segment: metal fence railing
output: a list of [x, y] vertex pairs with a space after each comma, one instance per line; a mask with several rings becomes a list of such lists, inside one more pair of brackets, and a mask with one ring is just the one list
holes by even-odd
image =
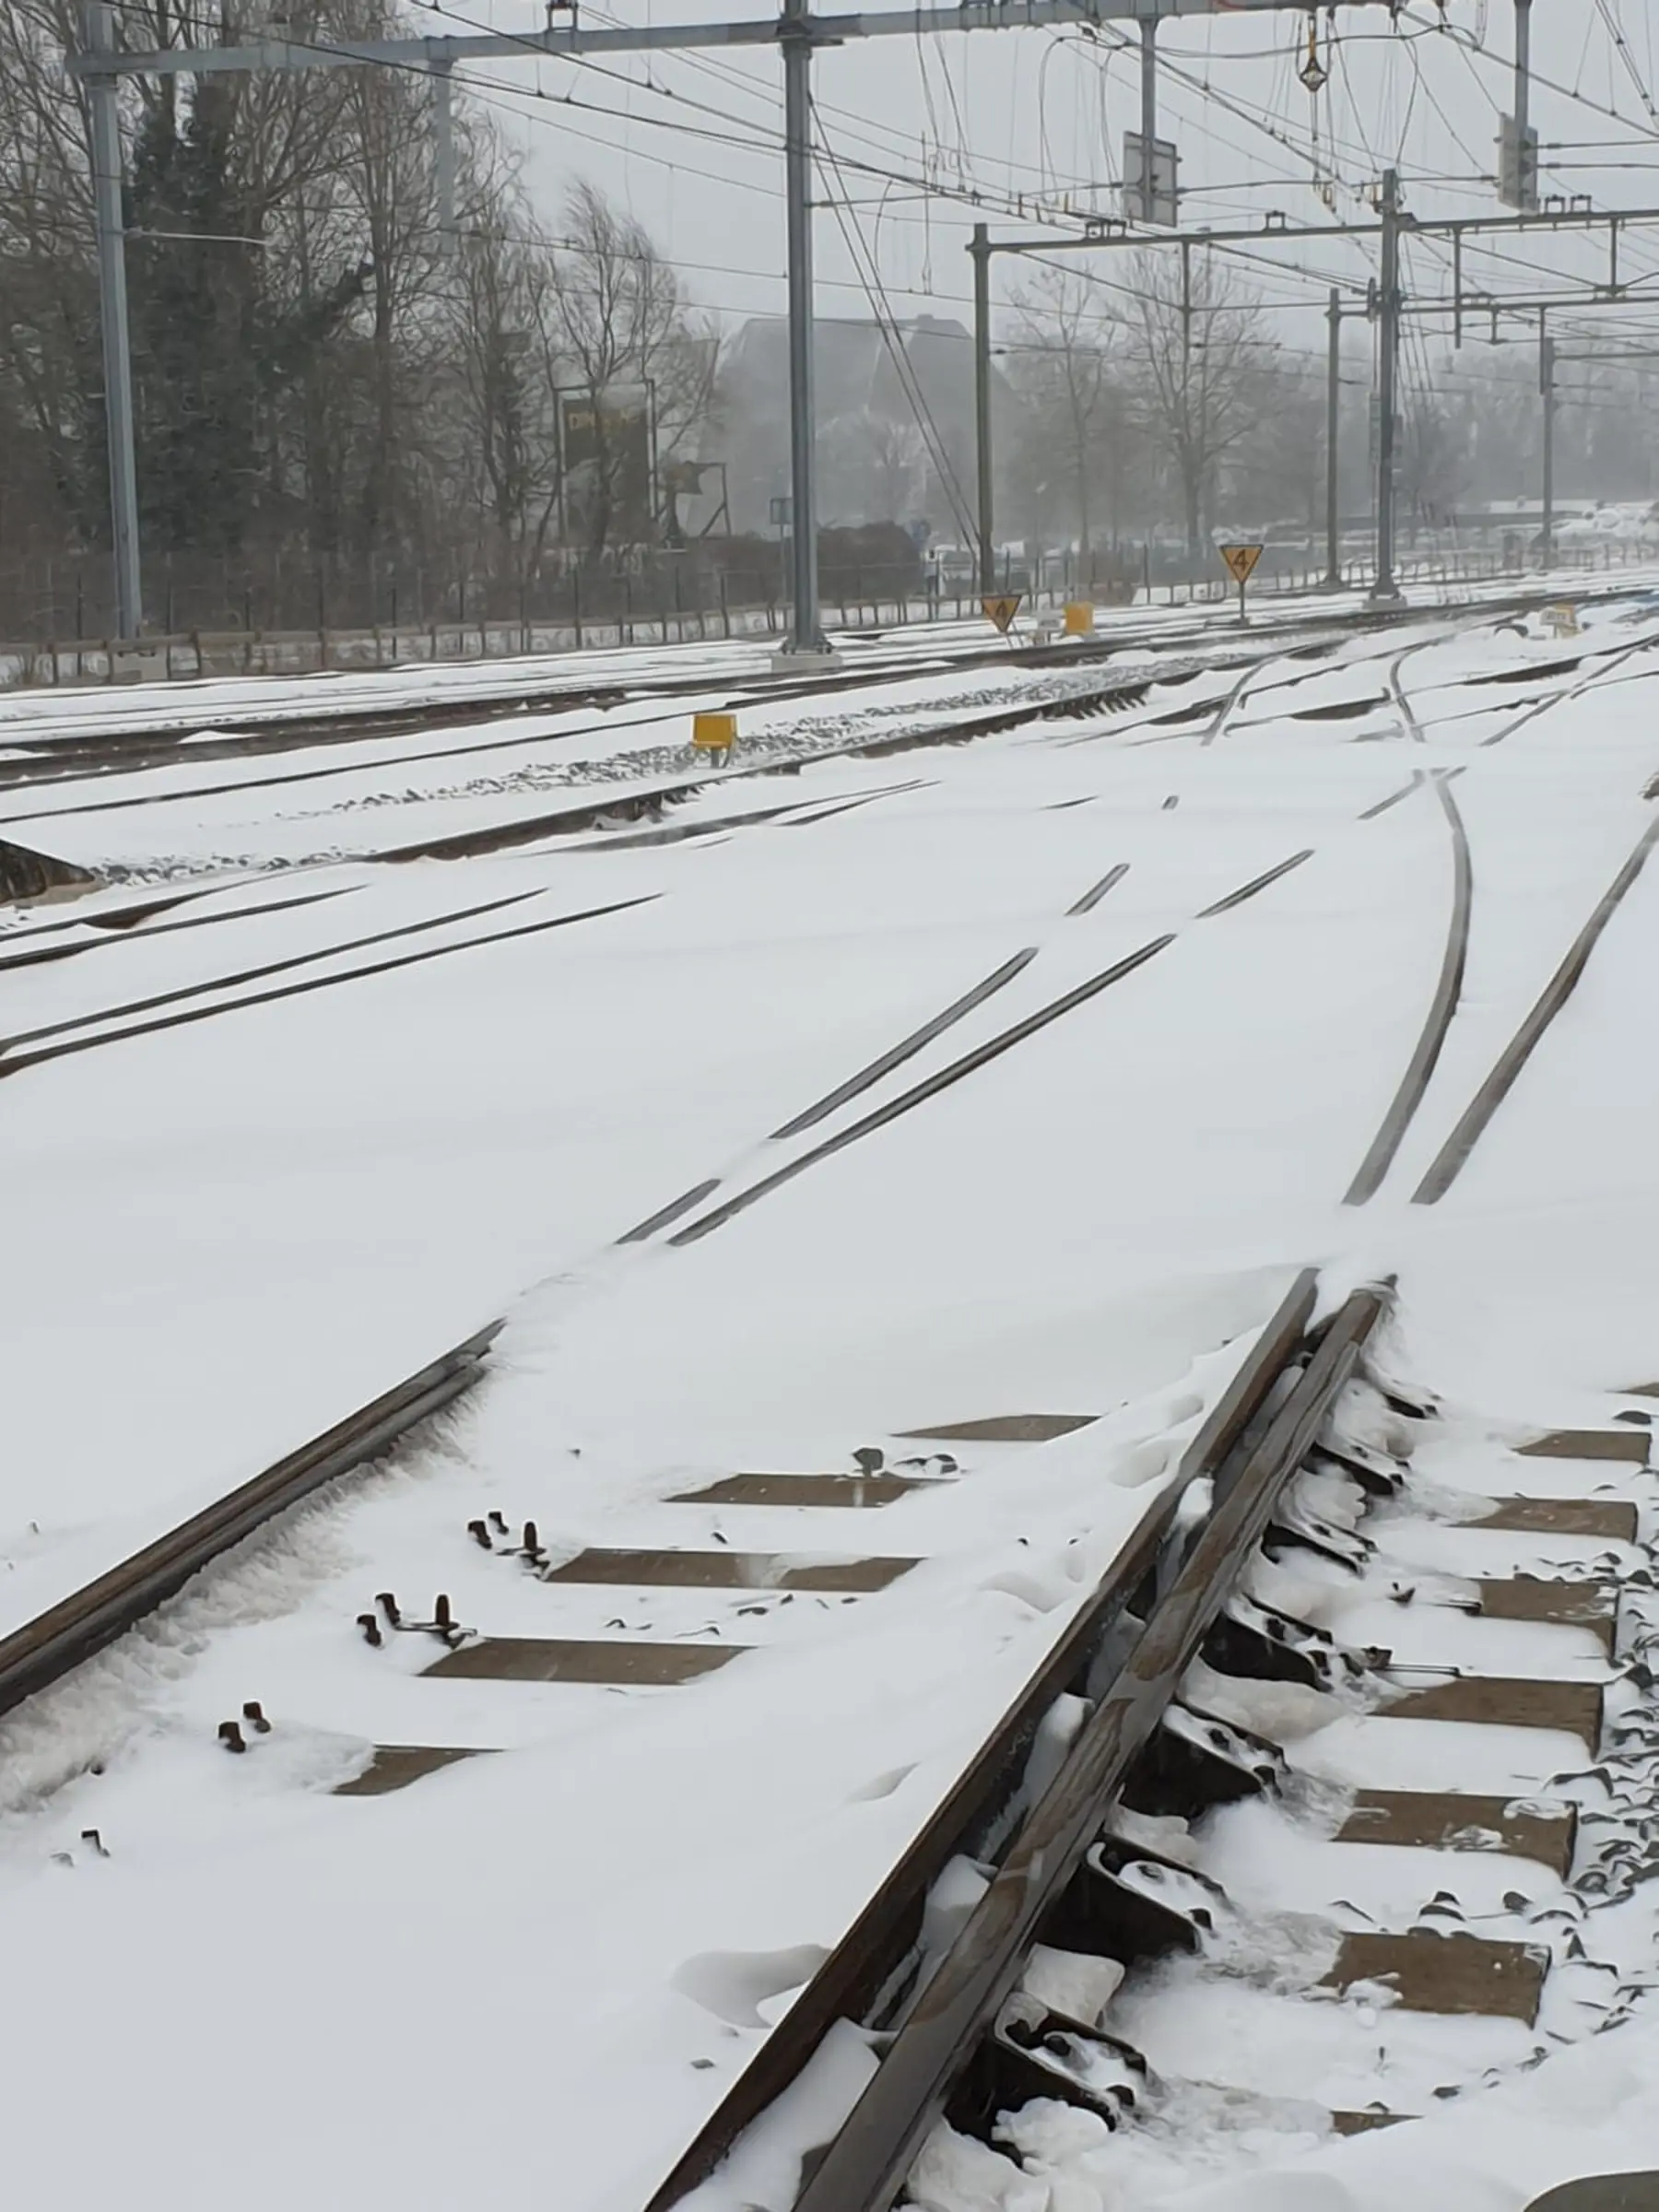
[[[724, 589], [711, 605], [635, 605], [625, 593], [592, 615], [577, 605], [557, 617], [442, 618], [335, 628], [183, 629], [127, 641], [84, 637], [0, 644], [0, 688], [370, 669], [567, 653], [584, 650], [781, 637], [788, 624], [788, 608], [781, 597], [738, 606]], [[1659, 567], [1659, 548], [1623, 540], [1560, 548], [1546, 572], [1497, 551], [1456, 550], [1406, 556], [1395, 566], [1401, 583], [1477, 584], [1559, 574], [1564, 581], [1637, 566]], [[827, 626], [849, 632], [959, 620], [981, 614], [979, 593], [958, 583], [951, 589], [907, 588], [826, 594], [823, 612]], [[1118, 579], [1082, 594], [1100, 604], [1171, 607], [1221, 604], [1235, 589], [1226, 573], [1164, 580], [1153, 579], [1134, 589]], [[1265, 560], [1249, 585], [1253, 600], [1321, 593], [1330, 582], [1323, 564]], [[1077, 588], [1057, 559], [1008, 572], [1003, 587], [1021, 592], [1024, 610], [1055, 606]], [[1362, 590], [1372, 578], [1370, 564], [1355, 559], [1341, 569], [1343, 588]]]

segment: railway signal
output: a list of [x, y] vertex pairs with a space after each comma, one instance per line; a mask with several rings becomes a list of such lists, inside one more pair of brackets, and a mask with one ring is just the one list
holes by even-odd
[[737, 719], [735, 713], [728, 712], [704, 711], [694, 713], [691, 741], [693, 748], [705, 752], [717, 763], [724, 764], [729, 760], [737, 739]]
[[1218, 548], [1222, 560], [1238, 584], [1240, 606], [1240, 622], [1246, 622], [1246, 587], [1264, 549], [1263, 544], [1258, 542], [1224, 545]]

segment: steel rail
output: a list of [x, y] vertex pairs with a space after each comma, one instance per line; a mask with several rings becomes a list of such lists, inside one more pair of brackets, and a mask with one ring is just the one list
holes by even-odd
[[1044, 1717], [1057, 1698], [1083, 1685], [1109, 1654], [1112, 1638], [1157, 1562], [1189, 1483], [1218, 1473], [1237, 1450], [1301, 1349], [1317, 1293], [1314, 1272], [1300, 1272], [1223, 1393], [1183, 1453], [1176, 1473], [1127, 1546], [982, 1743], [961, 1775], [649, 2201], [644, 2212], [666, 2212], [717, 2168], [745, 2131], [796, 2078], [836, 2020], [864, 2015], [915, 1956], [928, 1890], [948, 1862], [970, 1846], [982, 1856], [985, 1837], [1017, 1807], [1028, 1758]]
[[0, 1640], [0, 1714], [72, 1672], [145, 1618], [224, 1551], [327, 1483], [382, 1453], [432, 1415], [451, 1405], [474, 1384], [501, 1323], [496, 1320], [481, 1330], [50, 1609]]
[[762, 1198], [816, 1165], [904, 1115], [1142, 968], [1177, 940], [1171, 931], [1154, 937], [1079, 984], [987, 1040], [870, 1112], [731, 1196], [671, 1236], [667, 1241], [677, 1247], [690, 1244], [713, 1232]]
[[1425, 641], [1406, 648], [1393, 658], [1387, 669], [1385, 678], [1390, 692], [1400, 712], [1406, 731], [1412, 741], [1418, 744], [1427, 744], [1426, 735], [1401, 678], [1401, 670], [1406, 661], [1416, 653], [1428, 649]]
[[[884, 655], [814, 677], [777, 679], [759, 669], [728, 676], [716, 667], [702, 683], [679, 676], [555, 685], [538, 690], [505, 683], [454, 698], [343, 708], [335, 702], [221, 712], [196, 721], [186, 716], [124, 733], [79, 731], [62, 735], [0, 726], [0, 740], [14, 757], [0, 764], [0, 792], [103, 773], [133, 772], [168, 764], [187, 741], [190, 763], [406, 735], [436, 727], [465, 728], [525, 712], [563, 713], [657, 699], [724, 693], [727, 707], [830, 695], [902, 676], [1069, 665], [1135, 649], [1188, 649], [1203, 636], [1218, 603], [1193, 603], [1189, 622], [1142, 623], [1062, 643], [973, 645], [960, 652], [924, 649], [909, 659]], [[1578, 604], [1626, 594], [1636, 586], [1588, 576], [1571, 587], [1536, 586], [1446, 607], [1356, 608], [1297, 612], [1295, 598], [1250, 628], [1249, 638], [1265, 639], [1311, 632], [1383, 629], [1452, 612], [1501, 616], [1551, 604]], [[1236, 632], [1217, 643], [1244, 644], [1247, 639]]]
[[[1462, 766], [1429, 775], [1453, 838], [1453, 886], [1446, 944], [1434, 994], [1417, 1045], [1390, 1107], [1342, 1203], [1352, 1206], [1367, 1203], [1383, 1182], [1427, 1092], [1461, 999], [1472, 927], [1473, 874], [1470, 840], [1451, 785]], [[1640, 847], [1589, 926], [1528, 1021], [1537, 1025], [1525, 1042], [1518, 1036], [1491, 1074], [1413, 1198], [1415, 1203], [1433, 1203], [1449, 1186], [1530, 1052], [1573, 987], [1602, 928], [1641, 866], [1646, 845]], [[1528, 705], [1501, 729], [1481, 741], [1483, 748], [1494, 746], [1552, 709], [1580, 697], [1654, 641], [1645, 637], [1608, 652], [1606, 648], [1555, 665], [1553, 673], [1570, 674], [1592, 657], [1603, 663], [1566, 688]], [[1428, 737], [1400, 679], [1402, 664], [1425, 646], [1414, 644], [1398, 654], [1389, 667], [1388, 681], [1411, 740], [1426, 746]], [[1524, 671], [1534, 678], [1549, 671]]]
[[1437, 1204], [1456, 1180], [1474, 1147], [1523, 1071], [1532, 1054], [1577, 987], [1603, 932], [1637, 879], [1659, 834], [1659, 818], [1649, 824], [1569, 948], [1561, 962], [1488, 1073], [1412, 1194], [1414, 1205]]
[[1218, 1478], [1215, 1507], [1170, 1590], [1155, 1609], [1116, 1677], [1079, 1732], [1061, 1769], [1023, 1824], [976, 1909], [888, 2044], [876, 2073], [796, 2198], [794, 2212], [888, 2212], [926, 2135], [1004, 1999], [1013, 1989], [1047, 1912], [1076, 1872], [1139, 1752], [1150, 1739], [1244, 1561], [1264, 1532], [1280, 1492], [1318, 1436], [1386, 1305], [1383, 1292], [1369, 1288], [1353, 1293], [1325, 1326], [1302, 1374], [1225, 1485]]
[[[94, 1013], [65, 1026], [71, 1031], [27, 1051], [0, 1050], [0, 1081], [57, 1060], [98, 1051], [181, 1027], [193, 1026], [284, 1000], [342, 987], [359, 981], [542, 935], [574, 924], [606, 918], [654, 901], [661, 894], [650, 892], [594, 907], [564, 912], [474, 936], [400, 953], [330, 973], [312, 975], [206, 1004], [179, 1005], [118, 1029], [100, 1026], [113, 1017]], [[184, 987], [163, 1001], [193, 999], [225, 985], [208, 984]], [[281, 965], [295, 968], [305, 963], [298, 959]]]
[[93, 1009], [28, 1029], [0, 1032], [0, 1065], [20, 1047], [218, 992], [235, 990], [238, 986], [407, 937], [425, 935], [451, 924], [477, 919], [547, 894], [538, 889], [510, 893], [456, 910], [348, 938], [312, 949]]
[[[1127, 649], [1190, 646], [1203, 624], [1174, 626], [1165, 622], [1064, 643], [974, 643], [963, 650], [926, 649], [904, 657], [883, 655], [810, 677], [772, 678], [762, 670], [729, 676], [716, 667], [701, 681], [686, 676], [584, 685], [577, 681], [536, 690], [504, 684], [450, 700], [430, 698], [401, 706], [371, 702], [356, 708], [298, 706], [284, 712], [265, 709], [134, 731], [66, 735], [0, 732], [6, 748], [25, 748], [25, 757], [0, 761], [0, 792], [106, 773], [137, 772], [176, 761], [180, 746], [189, 742], [188, 763], [401, 736], [440, 727], [472, 728], [498, 718], [511, 723], [523, 714], [605, 711], [645, 700], [708, 698], [730, 708], [828, 696], [910, 676], [924, 677], [987, 670], [1043, 668], [1100, 659]], [[1288, 614], [1257, 636], [1331, 624], [1332, 617]]]
[[[1534, 702], [1498, 732], [1481, 741], [1483, 748], [1501, 744], [1522, 728], [1560, 704], [1571, 702], [1643, 651], [1652, 650], [1659, 641], [1650, 633], [1618, 648], [1593, 648], [1578, 656], [1577, 665], [1594, 658], [1606, 664], [1583, 676], [1565, 691], [1554, 693]], [[1535, 677], [1546, 673], [1534, 670]]]
[[1393, 1100], [1342, 1203], [1352, 1206], [1365, 1204], [1375, 1194], [1392, 1166], [1406, 1131], [1423, 1101], [1461, 1000], [1472, 924], [1473, 878], [1471, 850], [1466, 830], [1445, 772], [1438, 771], [1430, 779], [1449, 825], [1453, 842], [1453, 895], [1446, 942], [1433, 995], [1418, 1040]]
[[[283, 899], [265, 900], [254, 905], [220, 910], [171, 921], [159, 920], [148, 932], [147, 943], [156, 936], [288, 912], [354, 894], [359, 886], [347, 885], [312, 890]], [[23, 948], [16, 953], [6, 952], [7, 937], [0, 933], [0, 974], [26, 967], [58, 962], [124, 943], [124, 927], [106, 925], [102, 934], [61, 944], [35, 945], [33, 938], [50, 934], [48, 930], [17, 933]], [[140, 911], [147, 923], [158, 911], [153, 902]], [[159, 911], [164, 913], [178, 901], [163, 901]], [[197, 891], [188, 895], [196, 899], [208, 894]], [[108, 909], [97, 919], [107, 922]]]

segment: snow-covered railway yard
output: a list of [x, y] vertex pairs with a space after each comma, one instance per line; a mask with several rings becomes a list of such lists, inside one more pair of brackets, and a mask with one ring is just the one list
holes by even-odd
[[[909, 2006], [903, 1973], [830, 2031], [796, 2085], [685, 2203], [862, 2212], [882, 2160], [930, 2212], [1090, 2212], [1126, 2205], [1512, 2207], [1571, 2173], [1659, 2162], [1646, 1992], [1659, 1967], [1648, 1893], [1653, 1382], [1659, 1371], [1648, 837], [1659, 608], [1607, 595], [1571, 639], [1476, 609], [1371, 632], [1182, 637], [1182, 658], [879, 678], [836, 700], [753, 705], [731, 771], [686, 766], [689, 699], [498, 730], [69, 779], [6, 791], [1, 829], [108, 881], [0, 933], [0, 1102], [7, 1180], [0, 1670], [52, 1609], [422, 1365], [500, 1318], [477, 1386], [379, 1465], [319, 1489], [0, 1723], [0, 1855], [11, 2166], [41, 2202], [96, 2205], [153, 2174], [180, 2206], [459, 2194], [490, 2206], [644, 2212], [712, 2162], [761, 2063], [789, 2047], [894, 1869], [932, 1838], [923, 1931], [886, 1930], [935, 1999]], [[995, 1965], [997, 1905], [1098, 1724], [1116, 1728], [1112, 1794], [1070, 1838], [1094, 1863]], [[1177, 1666], [1132, 1726], [1113, 1700], [1152, 1552]], [[1003, 2059], [970, 2038], [953, 2088], [909, 2054], [960, 2001], [997, 2018]], [[1035, 1679], [1045, 1697], [971, 1807], [958, 1783]], [[906, 2082], [951, 2103], [873, 2149]], [[543, 832], [548, 792], [592, 818]], [[1176, 1679], [1198, 1723], [1158, 1718]], [[800, 2165], [865, 2096], [822, 2167]]]

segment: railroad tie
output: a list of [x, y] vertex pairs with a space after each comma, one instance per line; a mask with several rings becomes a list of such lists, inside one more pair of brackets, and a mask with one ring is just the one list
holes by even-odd
[[914, 1429], [900, 1432], [906, 1440], [975, 1442], [1045, 1442], [1061, 1438], [1093, 1423], [1100, 1417], [1091, 1414], [1027, 1413], [983, 1418]]
[[463, 1759], [494, 1754], [483, 1748], [427, 1746], [392, 1746], [376, 1744], [369, 1763], [357, 1774], [335, 1786], [331, 1794], [337, 1796], [373, 1796], [394, 1793]]
[[732, 1475], [694, 1489], [676, 1493], [667, 1502], [819, 1510], [868, 1509], [888, 1506], [916, 1491], [935, 1486], [929, 1481], [880, 1471], [867, 1475], [767, 1473], [755, 1472]]
[[[1085, 1862], [1086, 1894], [1070, 1892], [1044, 1940], [1086, 1953], [1104, 1948], [1126, 1966], [1182, 1949], [1227, 1972], [1228, 1945], [1218, 1938], [1230, 1906], [1211, 1876], [1147, 1847], [1134, 1821], [1205, 1811], [1247, 1794], [1290, 1785], [1291, 1767], [1277, 1745], [1196, 1705], [1187, 1692], [1169, 1709], [1119, 1800], [1131, 1824]], [[1598, 1680], [1470, 1676], [1446, 1666], [1445, 1679], [1406, 1688], [1390, 1682], [1384, 1654], [1347, 1652], [1332, 1633], [1235, 1593], [1206, 1646], [1210, 1688], [1252, 1674], [1335, 1689], [1362, 1663], [1390, 1693], [1363, 1721], [1411, 1720], [1575, 1735], [1594, 1759], [1601, 1743], [1603, 1691]], [[1495, 1938], [1468, 1928], [1453, 1893], [1418, 1908], [1409, 1927], [1333, 1930], [1335, 1950], [1307, 1994], [1376, 1992], [1388, 2012], [1536, 2023], [1552, 1951], [1522, 1930]], [[1535, 1865], [1564, 1886], [1572, 1872], [1579, 1811], [1542, 1785], [1499, 1794], [1491, 1789], [1355, 1788], [1329, 1841], [1335, 1847], [1497, 1855]], [[1454, 1578], [1476, 1594], [1477, 1619], [1590, 1631], [1613, 1657], [1618, 1591], [1603, 1575], [1571, 1581], [1544, 1563], [1530, 1572]], [[1625, 1500], [1519, 1496], [1488, 1500], [1480, 1518], [1453, 1525], [1570, 1540], [1628, 1544], [1637, 1535], [1636, 1509]], [[1534, 1440], [1524, 1457], [1638, 1462], [1645, 1458], [1645, 1438], [1607, 1431], [1559, 1431]], [[1042, 2023], [1050, 2054], [999, 2059], [1005, 2089], [1043, 2063], [1064, 2074], [1102, 2063], [1078, 2038], [1080, 2025], [1051, 2013]], [[1328, 1558], [1333, 1527], [1289, 1495], [1277, 1508], [1268, 1549], [1284, 1541]], [[1411, 2116], [1377, 2105], [1330, 2113], [1335, 2133], [1355, 2135]], [[1357, 1488], [1362, 1512], [1391, 1493], [1363, 1467], [1325, 1455]], [[1370, 1550], [1355, 1530], [1346, 1536], [1359, 1573]], [[1046, 2091], [1027, 2082], [1028, 2094], [1075, 2095], [1060, 2077]], [[1333, 1895], [1352, 1888], [1333, 1872]]]

